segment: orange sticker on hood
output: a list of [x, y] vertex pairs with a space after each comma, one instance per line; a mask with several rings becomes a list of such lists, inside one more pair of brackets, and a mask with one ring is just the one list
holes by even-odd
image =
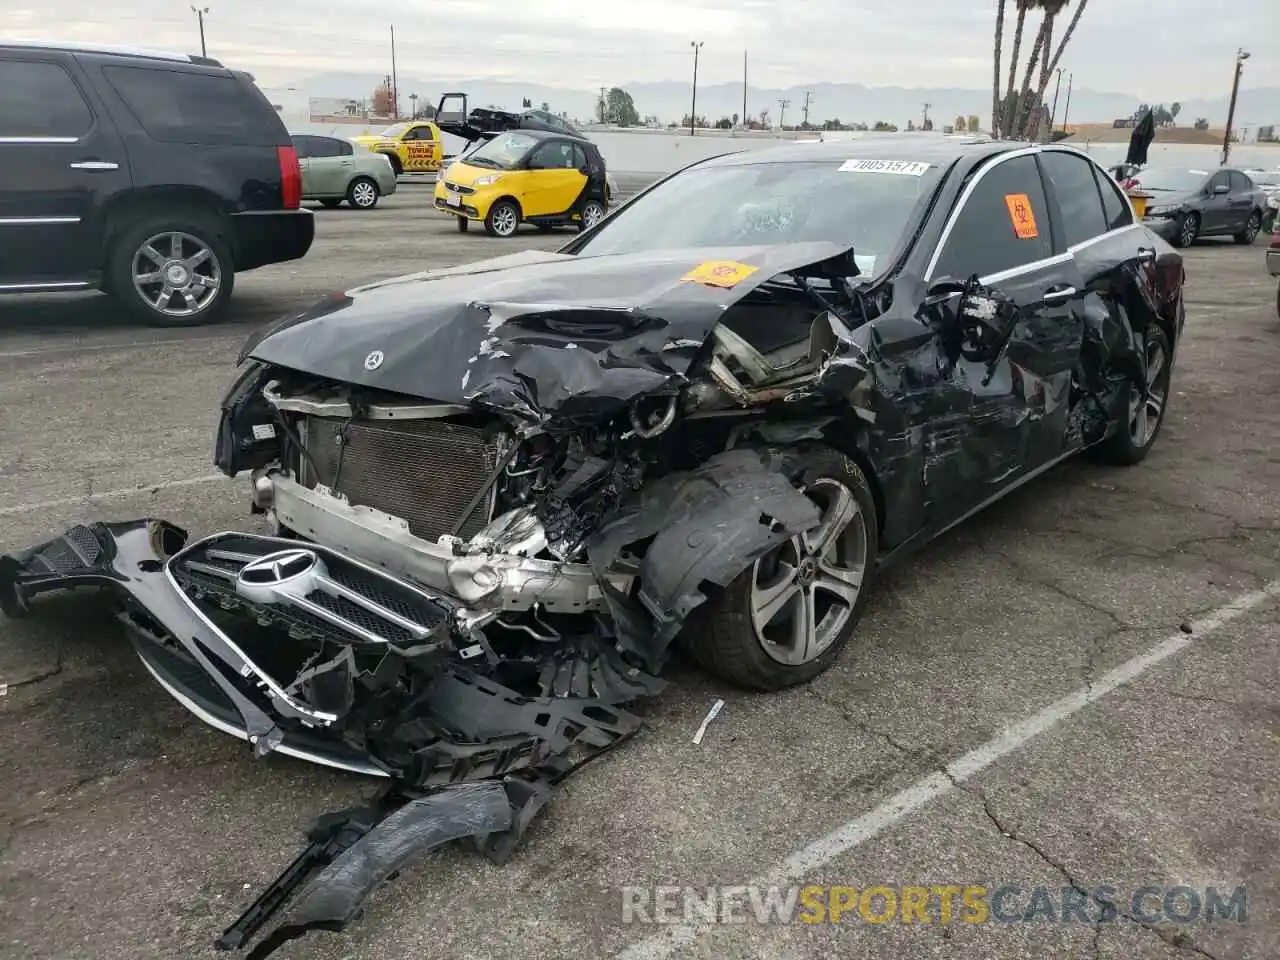
[[1038, 229], [1031, 203], [1028, 194], [1007, 194], [1005, 199], [1015, 234], [1022, 239], [1032, 239], [1038, 237]]
[[680, 279], [685, 282], [695, 282], [727, 289], [733, 287], [760, 268], [733, 261], [709, 261], [701, 264]]

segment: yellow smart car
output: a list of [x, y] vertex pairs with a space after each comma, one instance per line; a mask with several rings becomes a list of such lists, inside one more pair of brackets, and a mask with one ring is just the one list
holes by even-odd
[[436, 185], [434, 207], [455, 218], [459, 231], [466, 231], [471, 221], [482, 222], [490, 236], [513, 237], [522, 221], [546, 230], [571, 223], [583, 231], [592, 227], [607, 215], [608, 193], [605, 163], [597, 147], [589, 141], [559, 132], [523, 129], [500, 133], [446, 167]]

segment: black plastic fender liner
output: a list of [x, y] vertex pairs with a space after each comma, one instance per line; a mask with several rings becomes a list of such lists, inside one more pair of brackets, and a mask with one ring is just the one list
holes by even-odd
[[382, 882], [427, 851], [450, 841], [468, 837], [482, 838], [507, 831], [513, 826], [513, 812], [506, 788], [500, 781], [459, 784], [410, 802], [385, 818], [341, 855], [323, 868], [311, 881], [292, 906], [284, 922], [259, 943], [247, 960], [263, 960], [283, 945], [313, 930], [342, 931], [355, 919], [364, 900]]

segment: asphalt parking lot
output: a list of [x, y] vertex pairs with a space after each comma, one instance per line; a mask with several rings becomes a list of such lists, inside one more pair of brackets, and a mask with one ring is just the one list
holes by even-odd
[[[1246, 960], [1280, 955], [1280, 330], [1261, 240], [1252, 250], [1210, 240], [1188, 251], [1188, 323], [1165, 427], [1149, 460], [1128, 470], [1073, 463], [1056, 470], [942, 539], [880, 582], [862, 624], [860, 645], [810, 687], [775, 696], [744, 695], [677, 663], [670, 691], [644, 711], [649, 728], [634, 742], [582, 770], [540, 817], [512, 863], [500, 869], [461, 849], [435, 853], [380, 889], [348, 935], [316, 934], [277, 953], [293, 960], [573, 957], [862, 958], [937, 957]], [[133, 656], [98, 598], [47, 599], [41, 618], [0, 624], [0, 954], [3, 958], [211, 957], [211, 940], [296, 854], [308, 820], [372, 792], [369, 782], [283, 758], [255, 761], [240, 742], [208, 729], [161, 692]], [[0, 550], [26, 546], [81, 520], [164, 516], [199, 534], [252, 525], [244, 483], [215, 476], [210, 460], [216, 410], [242, 339], [259, 323], [335, 288], [524, 247], [555, 248], [571, 235], [524, 232], [513, 242], [462, 234], [427, 208], [430, 187], [407, 185], [374, 211], [318, 210], [317, 242], [307, 259], [243, 275], [227, 322], [197, 331], [153, 331], [132, 325], [99, 296], [0, 299]], [[871, 923], [851, 912], [842, 923], [665, 928], [623, 922], [623, 886], [744, 884], [923, 885], [1114, 888], [1247, 888], [1247, 922], [1106, 922]], [[717, 697], [727, 704], [698, 746], [692, 735]]]

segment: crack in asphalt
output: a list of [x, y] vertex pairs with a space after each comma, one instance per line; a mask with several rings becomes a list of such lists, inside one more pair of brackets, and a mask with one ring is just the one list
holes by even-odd
[[[1093, 899], [1065, 864], [1054, 858], [1038, 843], [1008, 826], [996, 813], [986, 792], [980, 788], [967, 786], [956, 778], [944, 768], [942, 772], [956, 788], [976, 798], [981, 802], [985, 816], [1003, 837], [1021, 845], [1032, 852], [1042, 861], [1063, 877], [1067, 884], [1088, 902]], [[1191, 952], [1212, 960], [1220, 959], [1199, 945], [1188, 935], [1181, 931], [1172, 931], [1155, 923], [1140, 920], [1117, 906], [1113, 905], [1118, 917], [1125, 919], [1158, 937], [1167, 945], [1178, 950]], [[1092, 943], [1093, 960], [1098, 960], [1102, 926], [1104, 922], [1100, 910], [1098, 919], [1093, 922], [1094, 931]]]
[[36, 685], [52, 678], [62, 673], [64, 668], [64, 645], [60, 640], [55, 647], [55, 658], [53, 666], [48, 669], [18, 680], [6, 681], [2, 684], [10, 690], [20, 687]]

